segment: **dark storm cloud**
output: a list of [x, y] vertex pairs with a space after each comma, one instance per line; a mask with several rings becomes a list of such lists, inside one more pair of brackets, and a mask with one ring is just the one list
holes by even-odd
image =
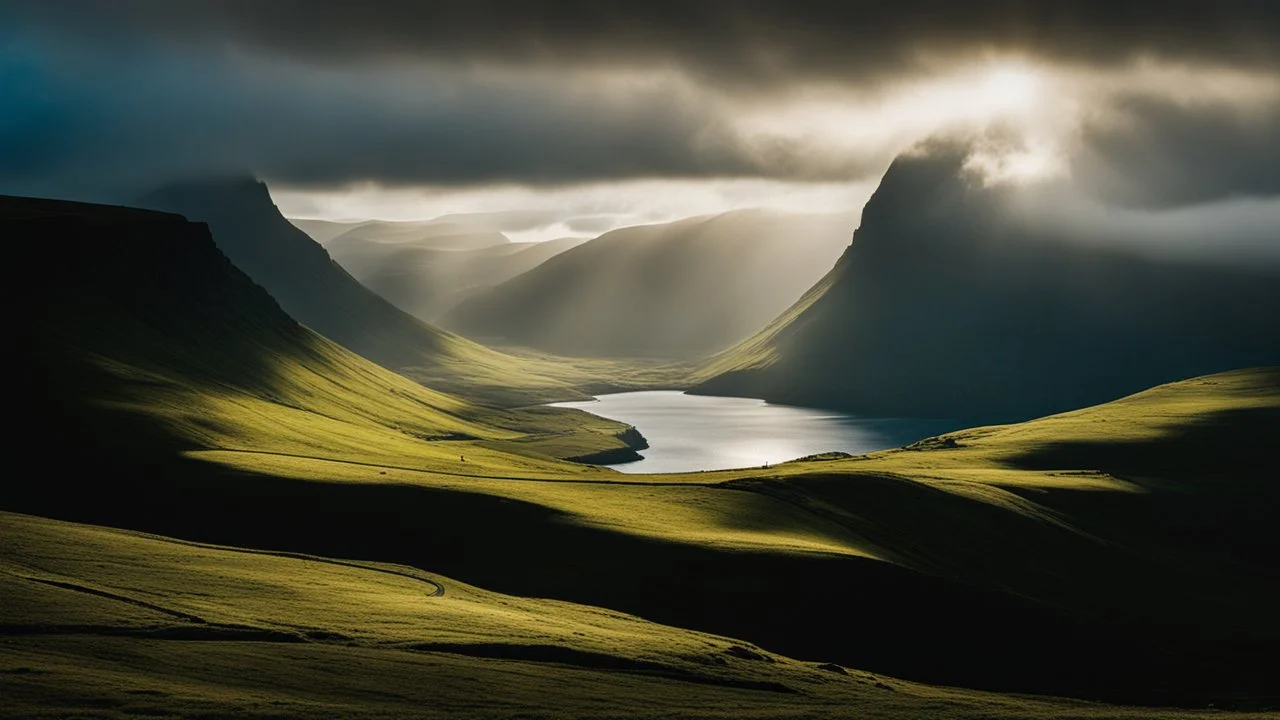
[[245, 59], [155, 53], [116, 57], [26, 48], [0, 57], [0, 191], [52, 192], [71, 183], [79, 193], [110, 185], [136, 187], [184, 176], [245, 171], [294, 185], [330, 187], [364, 179], [389, 184], [467, 185], [509, 181], [533, 184], [555, 184], [650, 177], [862, 176], [876, 171], [887, 158], [860, 160], [821, 158], [813, 167], [796, 161], [804, 153], [781, 139], [758, 143], [734, 130], [730, 110], [687, 89], [657, 87], [616, 92], [549, 80], [476, 78], [420, 68], [374, 73], [341, 70], [321, 71], [302, 65]]
[[1180, 205], [1234, 197], [1244, 198], [1280, 195], [1280, 100], [1244, 109], [1201, 105], [1188, 106], [1154, 98], [1129, 98], [1113, 105], [1110, 120], [1085, 127], [1085, 147], [1075, 165], [1084, 186], [1113, 201], [1136, 206]]
[[327, 62], [409, 56], [452, 61], [564, 65], [668, 65], [744, 85], [794, 82], [799, 78], [847, 78], [899, 72], [912, 65], [921, 53], [945, 56], [993, 49], [1023, 51], [1046, 58], [1103, 64], [1154, 55], [1188, 61], [1272, 66], [1280, 55], [1280, 4], [1270, 0], [1167, 1], [1156, 3], [1149, 0], [875, 0], [860, 2], [833, 0], [646, 0], [604, 0], [423, 2], [419, 0], [60, 0], [0, 0], [47, 28], [110, 41], [125, 37], [224, 44]]
[[[1184, 67], [1229, 65], [1264, 74], [1280, 68], [1280, 3], [1271, 0], [1058, 2], [1024, 0], [823, 2], [812, 0], [499, 1], [437, 2], [378, 0], [0, 0], [0, 191], [86, 196], [162, 182], [175, 177], [246, 171], [293, 185], [330, 188], [365, 179], [391, 185], [567, 184], [643, 178], [763, 177], [792, 180], [858, 180], [880, 173], [900, 146], [871, 147], [850, 127], [850, 149], [817, 134], [749, 131], [742, 118], [811, 84], [828, 82], [858, 90], [918, 73], [946, 73], [967, 59], [1004, 51], [1103, 68], [1154, 56]], [[1121, 106], [1130, 124], [1086, 127], [1087, 153], [1080, 166], [1099, 190], [1131, 204], [1160, 205], [1209, 198], [1277, 194], [1275, 112], [1258, 120], [1222, 103], [1191, 110], [1146, 99]], [[671, 82], [632, 86], [618, 67], [654, 71]]]

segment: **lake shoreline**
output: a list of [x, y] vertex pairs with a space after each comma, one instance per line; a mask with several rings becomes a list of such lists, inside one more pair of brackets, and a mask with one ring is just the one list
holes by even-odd
[[626, 456], [592, 458], [592, 464], [608, 465], [623, 473], [678, 473], [763, 467], [813, 455], [836, 453], [855, 455], [898, 447], [961, 427], [960, 421], [910, 418], [866, 418], [838, 411], [774, 404], [758, 399], [702, 395], [673, 390], [649, 390], [636, 392], [604, 393], [590, 400], [555, 403], [551, 406], [575, 408], [632, 426], [649, 443], [646, 452], [627, 451]]

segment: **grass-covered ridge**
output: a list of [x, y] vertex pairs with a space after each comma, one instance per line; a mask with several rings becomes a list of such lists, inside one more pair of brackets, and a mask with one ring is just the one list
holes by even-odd
[[732, 639], [664, 626], [605, 609], [493, 593], [411, 567], [224, 548], [0, 512], [0, 597], [0, 690], [6, 699], [0, 717], [279, 717], [493, 717], [506, 715], [676, 717], [845, 717], [853, 710], [866, 717], [1004, 717], [1039, 718], [1194, 717], [1189, 713], [1127, 710], [1072, 701], [1024, 698], [926, 686], [831, 665], [799, 662]]
[[[957, 432], [907, 448], [848, 459], [819, 459], [754, 470], [668, 475], [513, 481], [505, 477], [468, 477], [260, 455], [208, 453], [200, 457], [240, 470], [299, 480], [417, 487], [434, 503], [465, 508], [527, 539], [523, 551], [480, 543], [464, 555], [445, 559], [451, 572], [510, 589], [608, 604], [674, 622], [749, 638], [773, 649], [905, 674], [921, 671], [918, 656], [898, 651], [898, 642], [936, 642], [934, 679], [1001, 686], [1071, 692], [1060, 681], [1119, 697], [1162, 697], [1180, 702], [1204, 692], [1255, 698], [1275, 664], [1248, 659], [1280, 644], [1280, 629], [1269, 609], [1280, 596], [1269, 509], [1280, 505], [1276, 488], [1265, 480], [1264, 438], [1280, 417], [1280, 371], [1265, 369], [1224, 374], [1167, 385], [1114, 403], [1021, 424]], [[672, 574], [693, 585], [702, 602], [734, 602], [739, 611], [698, 612], [647, 591], [641, 586]], [[590, 537], [599, 552], [575, 551], [592, 569], [593, 587], [540, 556], [554, 556]], [[1003, 648], [1017, 662], [971, 658], [969, 668], [953, 665], [972, 641]], [[957, 627], [947, 616], [923, 616], [934, 603], [949, 603], [977, 626]], [[1098, 652], [1107, 649], [1089, 670], [1063, 674], [1079, 654]], [[860, 608], [889, 624], [873, 629], [847, 619]], [[513, 579], [510, 570], [530, 565], [544, 574]], [[436, 527], [442, 542], [464, 528]], [[1027, 622], [1040, 628], [1034, 636], [1018, 637]], [[634, 558], [623, 570], [608, 567], [620, 557]], [[798, 598], [790, 591], [803, 583], [809, 590]]]

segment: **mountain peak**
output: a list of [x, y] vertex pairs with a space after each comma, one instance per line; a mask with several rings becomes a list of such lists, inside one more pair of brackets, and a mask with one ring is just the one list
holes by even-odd
[[189, 210], [193, 208], [208, 209], [219, 208], [221, 212], [245, 212], [250, 210], [278, 212], [267, 185], [251, 175], [226, 175], [176, 181], [158, 188], [141, 199], [141, 205], [190, 215]]

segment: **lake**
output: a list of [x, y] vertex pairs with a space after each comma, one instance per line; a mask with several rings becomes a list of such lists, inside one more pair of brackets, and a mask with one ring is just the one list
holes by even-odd
[[644, 460], [613, 466], [626, 473], [659, 473], [755, 467], [824, 452], [837, 451], [856, 454], [897, 447], [959, 428], [955, 421], [903, 418], [866, 418], [833, 411], [772, 404], [756, 399], [692, 395], [677, 391], [644, 391], [600, 395], [595, 401], [557, 403], [553, 406], [575, 408], [635, 426], [648, 440], [650, 448], [641, 452]]

